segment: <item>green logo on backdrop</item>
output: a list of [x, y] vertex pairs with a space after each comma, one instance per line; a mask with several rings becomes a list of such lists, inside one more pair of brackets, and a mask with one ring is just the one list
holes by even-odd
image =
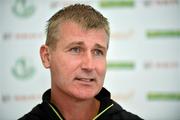
[[134, 4], [134, 0], [101, 0], [100, 2], [100, 6], [104, 8], [113, 7], [133, 7], [135, 3]]
[[150, 31], [147, 31], [146, 35], [148, 36], [146, 37], [153, 38], [166, 37], [180, 37], [180, 30], [149, 30]]
[[17, 78], [17, 79], [21, 79], [25, 80], [23, 79], [28, 79], [33, 77], [35, 73], [35, 69], [32, 64], [32, 62], [28, 59], [24, 57], [22, 57], [18, 59], [15, 61], [15, 63], [12, 68], [12, 72], [13, 76]]
[[134, 69], [135, 68], [135, 64], [133, 62], [129, 61], [110, 61], [109, 63], [108, 61], [107, 68], [110, 69]]
[[28, 17], [32, 15], [35, 11], [35, 7], [31, 2], [31, 0], [27, 1], [29, 0], [15, 0], [15, 2], [12, 7], [12, 12], [16, 15], [20, 17]]
[[179, 101], [180, 99], [180, 93], [178, 92], [170, 92], [172, 93], [164, 92], [149, 92], [147, 95], [148, 100], [153, 101], [164, 101], [164, 100], [168, 101], [166, 100], [171, 101], [176, 101], [174, 100]]

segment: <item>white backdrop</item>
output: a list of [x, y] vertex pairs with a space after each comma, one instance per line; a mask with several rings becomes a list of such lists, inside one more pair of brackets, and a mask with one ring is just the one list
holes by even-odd
[[[104, 86], [112, 92], [112, 97], [123, 107], [127, 110], [136, 114], [146, 119], [152, 120], [156, 119], [160, 120], [176, 120], [180, 119], [179, 110], [180, 112], [180, 0], [93, 0], [78, 0], [79, 3], [85, 3], [91, 5], [102, 13], [109, 19], [111, 30], [111, 35], [110, 48], [108, 52], [108, 69]], [[78, 2], [74, 0], [4, 0], [0, 0], [0, 77], [0, 120], [11, 120], [16, 119], [30, 111], [33, 106], [41, 102], [41, 96], [45, 90], [50, 87], [50, 80], [49, 71], [43, 68], [39, 55], [39, 48], [41, 44], [43, 44], [46, 38], [45, 34], [46, 22], [50, 17], [62, 7], [74, 3]]]

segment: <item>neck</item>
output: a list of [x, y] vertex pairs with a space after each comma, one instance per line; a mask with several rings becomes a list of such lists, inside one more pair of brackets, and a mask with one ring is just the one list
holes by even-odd
[[53, 89], [51, 91], [51, 101], [58, 109], [66, 120], [92, 120], [98, 113], [100, 105], [100, 103], [97, 99], [93, 98], [85, 100], [80, 100], [67, 95], [60, 91], [57, 91]]

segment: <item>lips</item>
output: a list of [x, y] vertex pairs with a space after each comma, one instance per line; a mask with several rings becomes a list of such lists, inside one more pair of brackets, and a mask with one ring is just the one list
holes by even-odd
[[93, 78], [84, 78], [76, 77], [75, 79], [79, 81], [86, 82], [91, 82], [96, 80]]

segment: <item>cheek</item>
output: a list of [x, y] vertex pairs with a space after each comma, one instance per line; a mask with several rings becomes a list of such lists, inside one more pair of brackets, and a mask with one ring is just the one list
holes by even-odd
[[96, 64], [97, 65], [96, 68], [97, 72], [99, 76], [104, 78], [104, 77], [106, 73], [106, 61], [101, 62]]
[[55, 77], [56, 76], [62, 75], [62, 77], [65, 72], [67, 68], [66, 69], [67, 64], [66, 66], [66, 60], [63, 59], [65, 58], [60, 56], [63, 56], [58, 54], [53, 54], [51, 58], [50, 63], [51, 70]]
[[64, 75], [71, 76], [78, 68], [80, 64], [80, 60], [69, 57], [61, 57], [59, 60], [59, 67], [60, 71], [62, 71]]
[[56, 56], [51, 62], [51, 73], [53, 78], [52, 78], [56, 84], [59, 84], [62, 88], [62, 86], [66, 86], [68, 83], [69, 85], [69, 83], [73, 77], [72, 71], [73, 72], [71, 60], [67, 61], [69, 60], [64, 59], [64, 57], [58, 57]]

